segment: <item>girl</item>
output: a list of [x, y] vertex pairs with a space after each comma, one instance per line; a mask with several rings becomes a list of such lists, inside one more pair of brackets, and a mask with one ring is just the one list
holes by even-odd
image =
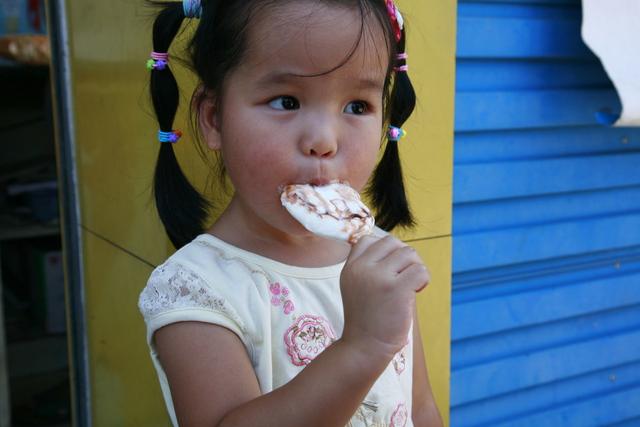
[[[396, 146], [401, 126], [413, 110], [415, 96], [407, 75], [402, 18], [391, 0], [207, 0], [164, 3], [154, 25], [152, 59], [147, 63], [151, 73], [151, 95], [159, 122], [161, 147], [155, 174], [155, 197], [160, 218], [178, 251], [153, 272], [138, 302], [148, 328], [147, 340], [173, 426], [438, 426], [442, 424], [429, 385], [415, 311], [415, 295], [429, 280], [427, 269], [413, 249], [378, 228], [379, 237], [364, 237], [354, 245], [314, 236], [294, 220], [281, 205], [279, 191], [285, 184], [325, 184], [339, 179], [359, 191], [368, 183], [380, 227], [386, 230], [413, 223], [406, 201]], [[200, 81], [192, 101], [200, 137], [209, 149], [219, 153], [235, 191], [229, 204], [213, 225], [204, 228], [208, 205], [182, 174], [171, 147], [182, 134], [171, 130], [179, 98], [166, 53], [184, 18], [200, 18], [189, 47], [191, 64]], [[384, 124], [391, 124], [384, 155], [377, 165]]]

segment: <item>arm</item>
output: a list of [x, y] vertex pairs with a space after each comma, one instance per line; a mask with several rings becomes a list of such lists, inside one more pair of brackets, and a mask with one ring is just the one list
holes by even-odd
[[419, 326], [417, 311], [417, 306], [414, 310], [413, 329], [413, 389], [412, 412], [412, 419], [415, 427], [442, 427], [443, 423], [434, 399], [429, 382], [422, 341]]
[[190, 322], [173, 323], [157, 330], [154, 335], [156, 351], [170, 385], [175, 411], [181, 427], [262, 427], [269, 426], [342, 427], [347, 424], [370, 389], [394, 356], [405, 345], [411, 324], [415, 293], [429, 281], [428, 271], [415, 251], [391, 235], [380, 239], [364, 236], [353, 246], [340, 277], [340, 288], [345, 319], [342, 337], [321, 353], [294, 378], [281, 387], [262, 395], [254, 370], [241, 339], [228, 329], [208, 323]]
[[177, 418], [181, 427], [274, 426], [342, 427], [346, 425], [376, 380], [388, 364], [393, 355], [378, 355], [358, 343], [346, 342], [341, 339], [335, 342], [287, 384], [262, 396], [251, 362], [241, 341], [233, 332], [219, 326], [195, 322], [183, 322], [169, 325], [158, 330], [155, 335], [157, 352], [169, 381]]

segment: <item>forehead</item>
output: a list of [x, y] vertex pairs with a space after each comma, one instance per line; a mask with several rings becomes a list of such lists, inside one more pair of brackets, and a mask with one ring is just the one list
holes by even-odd
[[309, 0], [296, 0], [284, 2], [257, 10], [251, 21], [247, 38], [247, 48], [244, 63], [246, 69], [256, 76], [272, 73], [276, 70], [285, 70], [292, 73], [307, 76], [329, 73], [332, 77], [349, 79], [356, 77], [385, 80], [389, 58], [389, 52], [384, 32], [380, 24], [371, 11], [361, 10], [356, 5], [352, 7]]

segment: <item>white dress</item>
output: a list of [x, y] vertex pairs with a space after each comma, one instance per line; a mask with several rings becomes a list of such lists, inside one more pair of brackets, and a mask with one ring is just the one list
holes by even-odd
[[[234, 332], [244, 344], [259, 382], [261, 392], [265, 394], [285, 384], [342, 334], [344, 322], [339, 280], [344, 263], [320, 268], [306, 268], [287, 265], [233, 246], [209, 234], [203, 234], [184, 246], [153, 271], [139, 298], [139, 307], [147, 326], [147, 340], [170, 418], [174, 426], [178, 425], [167, 378], [157, 356], [153, 339], [154, 332], [165, 325], [182, 321], [206, 322], [222, 326]], [[369, 392], [347, 426], [377, 426], [411, 427], [413, 340], [410, 332], [408, 345], [397, 354]]]

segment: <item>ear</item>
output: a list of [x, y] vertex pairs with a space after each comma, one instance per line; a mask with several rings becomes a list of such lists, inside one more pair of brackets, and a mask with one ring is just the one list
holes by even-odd
[[199, 115], [199, 129], [208, 147], [212, 150], [221, 150], [221, 137], [219, 123], [220, 123], [218, 111], [215, 97], [212, 92], [208, 91], [201, 87], [199, 87], [194, 98], [195, 105], [198, 109]]

